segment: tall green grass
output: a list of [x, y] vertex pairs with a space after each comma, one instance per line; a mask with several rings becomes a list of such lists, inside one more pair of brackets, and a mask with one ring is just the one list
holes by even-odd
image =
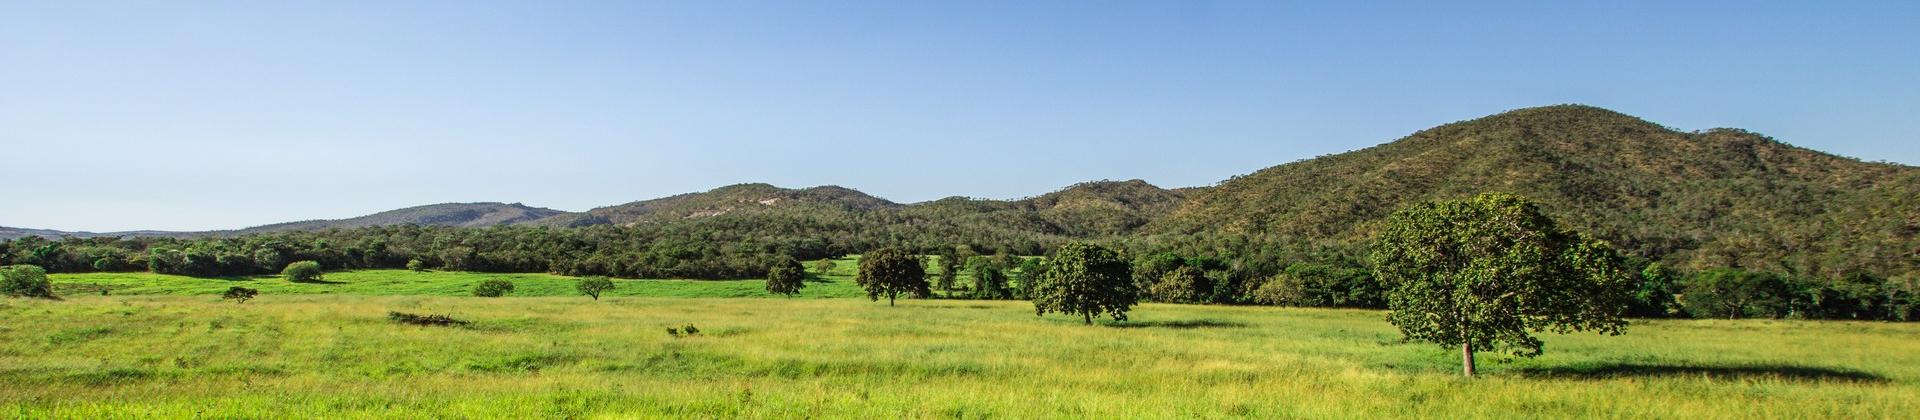
[[[1847, 322], [1678, 320], [1637, 322], [1625, 336], [1547, 336], [1547, 355], [1536, 359], [1487, 358], [1481, 379], [1459, 379], [1453, 350], [1402, 341], [1377, 311], [1143, 304], [1128, 323], [1081, 326], [1076, 319], [1035, 317], [1024, 302], [908, 300], [893, 308], [859, 299], [771, 299], [520, 297], [357, 296], [269, 293], [242, 305], [212, 296], [71, 295], [64, 301], [0, 300], [0, 416], [36, 418], [197, 417], [760, 417], [967, 418], [1008, 417], [1497, 418], [1501, 417], [1828, 418], [1898, 418], [1920, 410], [1920, 325]], [[386, 321], [387, 311], [444, 314], [475, 322], [463, 328], [405, 326]], [[675, 339], [664, 331], [689, 323], [705, 331], [699, 336]]]

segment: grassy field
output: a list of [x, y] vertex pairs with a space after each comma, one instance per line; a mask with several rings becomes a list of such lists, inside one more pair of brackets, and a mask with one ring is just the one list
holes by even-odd
[[[512, 296], [525, 297], [552, 296], [581, 296], [576, 287], [578, 278], [546, 274], [492, 273], [390, 270], [363, 270], [327, 273], [323, 282], [290, 282], [278, 276], [262, 276], [223, 278], [204, 278], [148, 273], [102, 273], [52, 274], [50, 278], [61, 295], [98, 294], [103, 287], [111, 294], [152, 295], [219, 295], [232, 286], [252, 287], [267, 296], [316, 294], [436, 296], [469, 296], [477, 283], [489, 279], [506, 279], [516, 284]], [[602, 296], [677, 297], [778, 297], [765, 291], [765, 280], [637, 280], [615, 279], [616, 287]], [[859, 260], [855, 257], [836, 260], [836, 267], [830, 272], [820, 273], [808, 267], [810, 278], [799, 298], [833, 298], [864, 297], [865, 293], [852, 281]]]
[[[1768, 321], [1640, 321], [1625, 336], [1549, 336], [1547, 355], [1534, 360], [1485, 357], [1481, 379], [1458, 379], [1454, 351], [1401, 341], [1376, 311], [1148, 304], [1136, 309], [1134, 322], [1086, 326], [1066, 317], [1036, 318], [1025, 302], [914, 300], [892, 307], [859, 299], [794, 299], [514, 297], [369, 296], [332, 294], [271, 294], [242, 305], [203, 296], [72, 295], [63, 301], [0, 299], [0, 417], [44, 418], [163, 417], [753, 417], [980, 418], [993, 417], [1437, 417], [1894, 418], [1920, 413], [1920, 324]], [[467, 327], [416, 327], [386, 321], [389, 310], [450, 315], [475, 322]], [[691, 323], [704, 333], [677, 339], [664, 330]]]

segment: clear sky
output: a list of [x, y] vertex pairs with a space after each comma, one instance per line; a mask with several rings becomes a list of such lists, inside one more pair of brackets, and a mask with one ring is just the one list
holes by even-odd
[[1920, 164], [1920, 2], [1619, 2], [1331, 2], [899, 1], [810, 3], [717, 1], [572, 3], [552, 1], [95, 2], [0, 1], [0, 226], [102, 231], [137, 229], [204, 230], [317, 218], [338, 218], [437, 202], [504, 201], [576, 211], [746, 181], [798, 187], [836, 183], [904, 203], [957, 195], [1005, 199], [1040, 194], [1083, 180], [1140, 178], [1165, 187], [1205, 185], [1281, 163], [1383, 143], [1427, 127], [1522, 107], [1566, 103], [1602, 106], [1682, 129], [1745, 127], [1793, 144], [1868, 160]]

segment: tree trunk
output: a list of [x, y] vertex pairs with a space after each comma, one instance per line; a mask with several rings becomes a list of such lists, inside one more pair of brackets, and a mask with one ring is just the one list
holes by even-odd
[[889, 301], [889, 306], [895, 306], [895, 293], [891, 292], [888, 293]]
[[1463, 375], [1470, 378], [1475, 376], [1475, 366], [1474, 351], [1470, 342], [1462, 344], [1463, 370]]
[[1087, 325], [1091, 325], [1091, 313], [1083, 313], [1084, 320], [1084, 324]]

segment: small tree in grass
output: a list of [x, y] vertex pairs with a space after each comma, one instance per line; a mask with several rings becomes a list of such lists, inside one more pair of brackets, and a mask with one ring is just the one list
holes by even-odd
[[247, 301], [257, 297], [259, 292], [255, 289], [236, 286], [230, 288], [223, 294], [222, 298], [228, 300], [232, 300], [239, 304], [243, 304]]
[[1474, 352], [1505, 347], [1522, 358], [1541, 355], [1543, 343], [1529, 332], [1548, 331], [1559, 333], [1588, 331], [1619, 335], [1627, 324], [1622, 318], [1630, 303], [1633, 281], [1620, 256], [1607, 244], [1561, 228], [1530, 201], [1507, 194], [1489, 193], [1467, 200], [1432, 202], [1414, 205], [1391, 215], [1371, 254], [1377, 277], [1386, 286], [1390, 321], [1409, 338], [1462, 349], [1463, 375], [1475, 375]]
[[822, 276], [830, 275], [832, 271], [837, 267], [837, 264], [829, 258], [822, 258], [822, 259], [815, 261], [812, 265], [815, 272]]
[[870, 299], [875, 301], [884, 294], [889, 300], [889, 305], [893, 306], [898, 295], [923, 296], [930, 294], [930, 286], [927, 281], [925, 270], [919, 258], [904, 250], [896, 248], [887, 248], [868, 253], [861, 259], [856, 283], [865, 289]]
[[1085, 324], [1091, 325], [1093, 316], [1104, 314], [1118, 321], [1126, 321], [1129, 309], [1138, 302], [1138, 292], [1131, 278], [1131, 266], [1115, 252], [1093, 244], [1073, 242], [1059, 248], [1031, 292], [1037, 315], [1055, 312], [1070, 315], [1081, 315]]
[[805, 286], [805, 270], [797, 260], [790, 258], [783, 258], [774, 264], [769, 270], [768, 278], [765, 286], [767, 291], [771, 293], [785, 295], [790, 297], [799, 293]]
[[312, 261], [297, 261], [286, 266], [283, 270], [282, 274], [287, 280], [295, 282], [317, 282], [323, 280], [323, 272], [319, 263]]
[[0, 267], [0, 294], [13, 297], [26, 297], [52, 299], [56, 297], [53, 292], [45, 270], [38, 266], [30, 265], [14, 265]]
[[425, 262], [417, 258], [409, 260], [406, 264], [406, 269], [416, 272], [423, 272], [427, 271], [427, 266]]
[[500, 297], [510, 293], [515, 289], [514, 284], [507, 280], [501, 279], [488, 279], [477, 284], [473, 291], [473, 295], [479, 297]]
[[582, 294], [589, 296], [596, 301], [599, 299], [603, 292], [614, 289], [615, 285], [609, 278], [602, 276], [592, 276], [583, 278], [578, 281], [577, 288]]

